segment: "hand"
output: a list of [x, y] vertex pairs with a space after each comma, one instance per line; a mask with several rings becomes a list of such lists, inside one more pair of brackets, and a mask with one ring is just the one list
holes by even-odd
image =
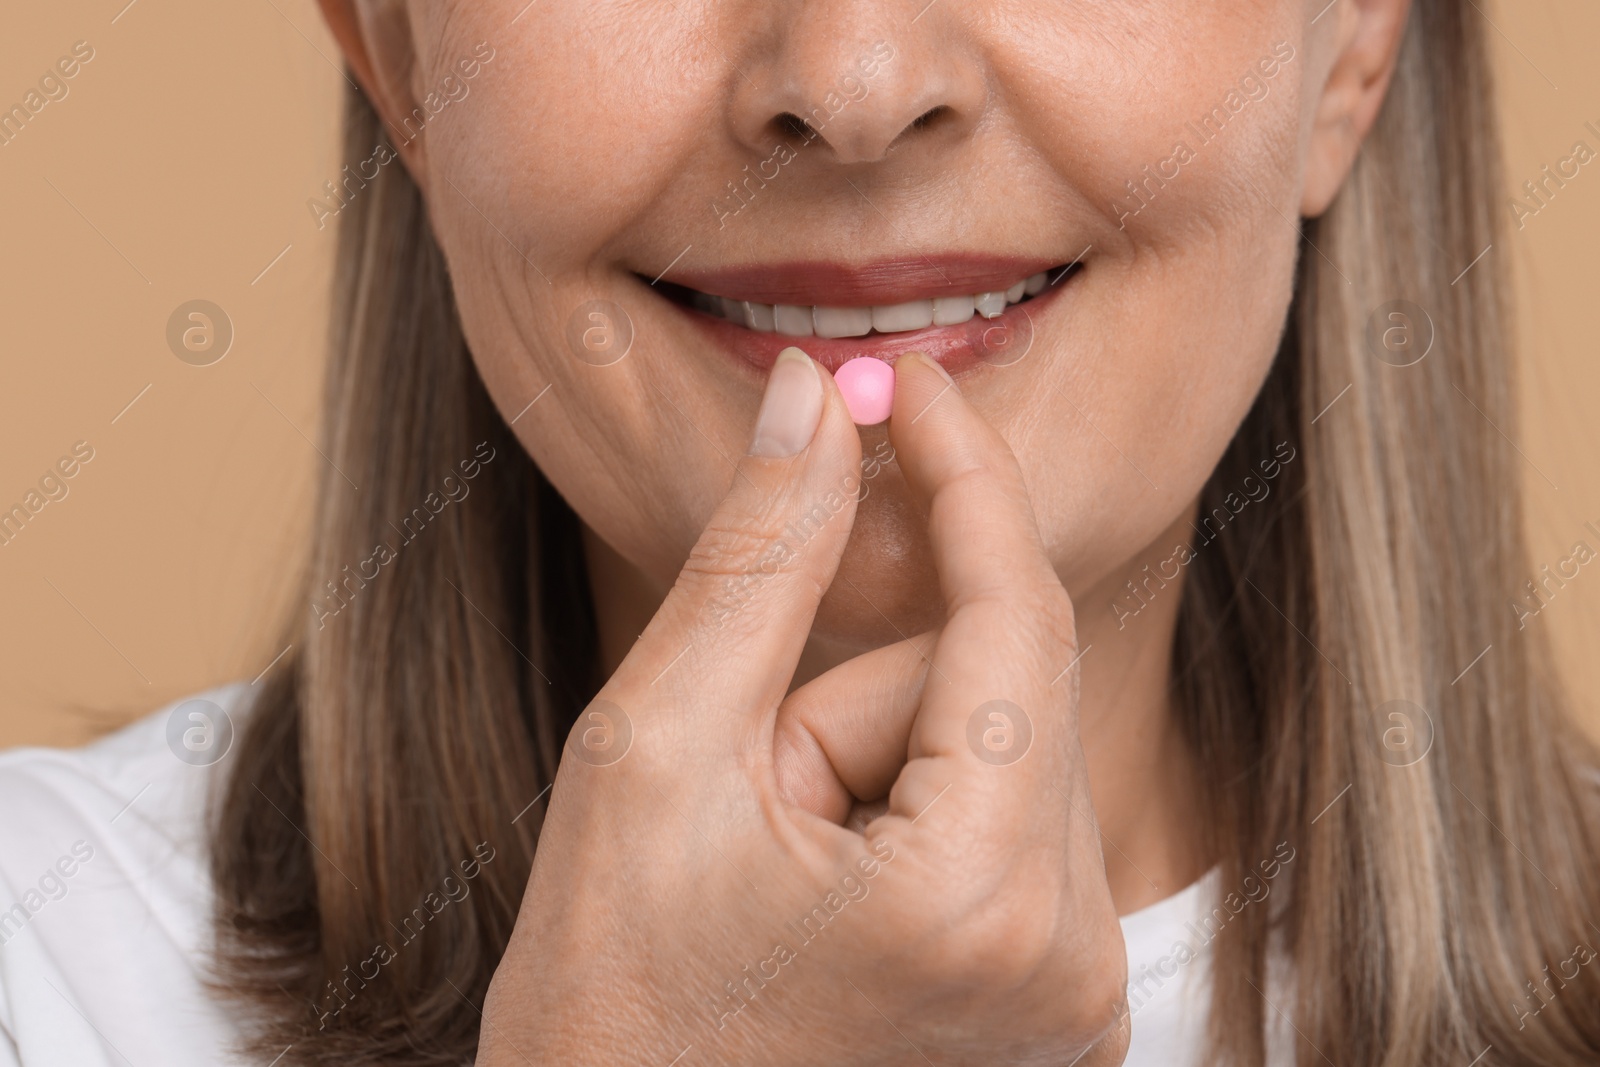
[[861, 445], [832, 379], [809, 361], [780, 361], [769, 384], [754, 444], [662, 608], [569, 737], [517, 926], [487, 995], [479, 1064], [849, 1064], [1118, 1064], [1126, 1051], [1125, 952], [1106, 882], [1077, 733], [1075, 628], [1071, 603], [1045, 555], [1019, 470], [1007, 447], [931, 360], [902, 358], [890, 431], [903, 474], [925, 504], [947, 612], [942, 630], [858, 656], [785, 696], [821, 596], [831, 583], [854, 517]]

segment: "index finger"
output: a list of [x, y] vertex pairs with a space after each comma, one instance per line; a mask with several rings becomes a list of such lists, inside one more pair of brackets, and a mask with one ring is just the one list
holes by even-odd
[[[1018, 464], [1002, 436], [974, 410], [938, 364], [920, 354], [899, 360], [890, 436], [907, 482], [923, 502], [948, 619], [936, 647], [911, 741], [911, 761], [891, 795], [891, 813], [917, 817], [942, 789], [960, 783], [967, 811], [981, 812], [980, 823], [1014, 816], [1028, 818], [1064, 808], [1056, 783], [1071, 781], [1076, 741], [1074, 679], [1062, 676], [1077, 654], [1072, 604], [1047, 555]], [[1012, 773], [988, 774], [998, 764]]]

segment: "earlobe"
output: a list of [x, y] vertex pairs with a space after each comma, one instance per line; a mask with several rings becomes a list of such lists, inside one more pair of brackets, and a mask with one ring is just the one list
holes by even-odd
[[1336, 23], [1329, 30], [1334, 54], [1311, 115], [1312, 127], [1304, 174], [1301, 209], [1302, 217], [1315, 217], [1326, 211], [1346, 178], [1360, 148], [1377, 117], [1397, 63], [1410, 7], [1410, 0], [1339, 0], [1325, 15]]
[[342, 51], [352, 75], [378, 111], [397, 150], [415, 176], [423, 153], [420, 145], [402, 133], [399, 117], [409, 115], [415, 106], [410, 81], [415, 59], [410, 23], [403, 0], [317, 0], [325, 20]]

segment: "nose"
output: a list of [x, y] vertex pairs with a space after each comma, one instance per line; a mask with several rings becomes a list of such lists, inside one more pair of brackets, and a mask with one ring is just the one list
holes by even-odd
[[753, 151], [771, 152], [775, 138], [826, 146], [839, 164], [871, 163], [884, 159], [891, 149], [904, 143], [960, 136], [976, 126], [988, 94], [977, 49], [940, 10], [941, 1], [911, 0], [907, 3], [866, 0], [823, 0], [819, 2], [776, 5], [781, 12], [774, 20], [772, 42], [736, 81], [732, 117], [736, 136]]

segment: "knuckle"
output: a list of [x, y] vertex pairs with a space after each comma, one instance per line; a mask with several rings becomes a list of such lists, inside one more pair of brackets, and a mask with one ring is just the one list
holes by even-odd
[[976, 613], [986, 621], [991, 633], [1009, 635], [1034, 663], [1059, 666], [1073, 659], [1078, 653], [1075, 611], [1069, 596], [1053, 575], [1043, 575], [1040, 581], [1018, 583], [1007, 580], [1001, 584], [973, 588], [953, 604], [953, 611]]
[[[827, 585], [808, 558], [825, 552], [838, 541], [837, 532], [848, 530], [853, 499], [837, 491], [797, 500], [794, 494], [784, 493], [747, 510], [721, 508], [708, 523], [679, 573], [674, 591], [708, 627], [718, 631], [741, 619], [755, 602], [777, 595], [777, 604], [821, 600]], [[738, 625], [743, 629], [760, 625], [765, 613], [758, 612]]]
[[1108, 1032], [1093, 1044], [1091, 1056], [1083, 1061], [1083, 1067], [1106, 1067], [1123, 1064], [1129, 1052], [1132, 1030], [1130, 1014], [1125, 997], [1117, 1009], [1118, 1016]]
[[634, 745], [632, 718], [615, 705], [608, 709], [597, 709], [594, 703], [581, 712], [568, 731], [563, 744], [561, 759], [563, 764], [579, 763], [596, 768], [608, 768], [626, 759], [631, 770], [646, 768], [650, 761], [649, 746]]
[[1036, 609], [1036, 616], [1047, 632], [1057, 637], [1069, 647], [1076, 647], [1076, 622], [1074, 605], [1063, 587], [1057, 581], [1042, 589]]
[[997, 492], [1003, 496], [1008, 504], [1030, 507], [1030, 499], [1022, 475], [1020, 464], [1008, 443], [997, 436], [991, 445], [970, 450], [963, 456], [959, 466], [952, 473], [952, 484], [974, 477], [979, 480], [981, 489], [989, 493]]
[[703, 621], [714, 629], [720, 629], [737, 619], [781, 573], [791, 568], [797, 554], [790, 545], [763, 529], [741, 528], [718, 524], [708, 528], [696, 544], [678, 577], [675, 587], [679, 594], [686, 594]]
[[996, 898], [980, 909], [956, 908], [941, 926], [945, 932], [930, 944], [928, 957], [923, 963], [926, 972], [933, 980], [948, 986], [1006, 990], [1019, 988], [1040, 971], [1051, 950], [1052, 932], [1044, 918], [1054, 909], [1040, 906], [1030, 892], [1019, 899], [1011, 893], [1006, 900]]
[[1016, 456], [1008, 441], [991, 427], [976, 420], [971, 426], [980, 432], [955, 435], [947, 444], [947, 452], [952, 461], [964, 466], [981, 467], [996, 473], [1008, 467], [1015, 469], [1017, 465]]
[[791, 565], [826, 529], [847, 522], [852, 496], [836, 489], [801, 499], [785, 491], [746, 510], [719, 508], [708, 523], [690, 553], [682, 572], [687, 579], [699, 577], [719, 580], [762, 580]]
[[1064, 656], [1069, 660], [1076, 655], [1077, 642], [1075, 612], [1071, 599], [1051, 572], [1023, 585], [1008, 602], [1009, 612], [1008, 627], [1031, 636], [1031, 645], [1039, 652], [1046, 663], [1053, 663]]
[[1083, 913], [1063, 906], [1075, 896], [1062, 883], [1044, 877], [1036, 888], [993, 894], [976, 906], [950, 902], [926, 917], [939, 935], [926, 939], [911, 963], [924, 981], [948, 991], [983, 991], [984, 995], [1029, 1002], [1046, 996], [1054, 1023], [1082, 1042], [1115, 1044], [1127, 1014], [1127, 957], [1115, 915], [1093, 906]]
[[966, 507], [971, 501], [992, 501], [997, 490], [1009, 499], [1011, 495], [1002, 466], [984, 453], [974, 454], [969, 453], [956, 459], [936, 491], [935, 508], [948, 500], [947, 507]]
[[1102, 944], [1088, 956], [1086, 964], [1081, 971], [1082, 982], [1068, 1009], [1070, 1021], [1076, 1031], [1115, 1045], [1119, 1031], [1126, 1041], [1128, 1009], [1126, 952], [1119, 938], [1101, 938]]
[[687, 578], [736, 578], [744, 574], [762, 559], [764, 551], [772, 545], [776, 533], [767, 522], [758, 521], [737, 523], [728, 517], [718, 515], [713, 517], [692, 549], [681, 573]]

